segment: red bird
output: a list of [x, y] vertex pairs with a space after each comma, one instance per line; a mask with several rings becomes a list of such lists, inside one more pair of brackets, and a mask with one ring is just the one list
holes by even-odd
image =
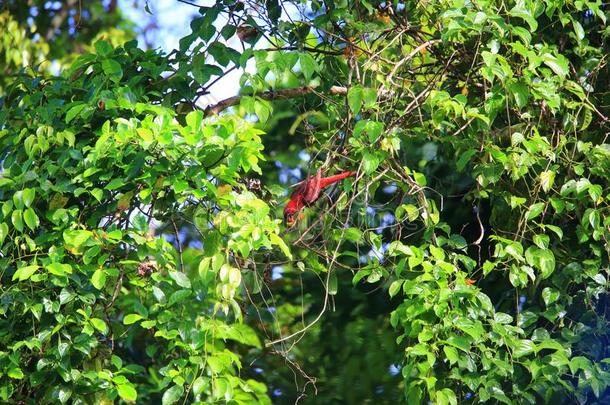
[[322, 190], [331, 185], [348, 177], [355, 176], [356, 172], [350, 171], [323, 178], [319, 168], [315, 176], [310, 176], [298, 185], [298, 186], [294, 191], [284, 209], [284, 220], [286, 225], [293, 226], [296, 220], [295, 215], [306, 206], [312, 205], [319, 197]]

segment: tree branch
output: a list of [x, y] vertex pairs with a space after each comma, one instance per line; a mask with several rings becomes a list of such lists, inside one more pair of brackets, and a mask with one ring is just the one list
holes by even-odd
[[[300, 97], [312, 93], [316, 87], [310, 86], [303, 86], [301, 87], [267, 91], [257, 94], [250, 94], [233, 96], [223, 100], [213, 105], [209, 106], [203, 109], [205, 117], [216, 115], [222, 111], [232, 106], [239, 104], [243, 96], [256, 96], [263, 99], [268, 100], [284, 99]], [[347, 95], [347, 88], [338, 86], [332, 86], [329, 91], [330, 95]]]
[[196, 3], [184, 0], [177, 0], [178, 2], [186, 4], [192, 6], [197, 7], [199, 8], [203, 6]]

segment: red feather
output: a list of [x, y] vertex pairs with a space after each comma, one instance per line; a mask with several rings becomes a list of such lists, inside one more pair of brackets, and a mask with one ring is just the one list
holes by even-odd
[[320, 168], [314, 176], [309, 176], [306, 180], [299, 184], [292, 194], [284, 209], [284, 219], [287, 224], [290, 225], [295, 221], [294, 215], [306, 206], [312, 205], [319, 197], [322, 190], [327, 187], [348, 177], [356, 176], [356, 172], [350, 171], [323, 178], [321, 174]]

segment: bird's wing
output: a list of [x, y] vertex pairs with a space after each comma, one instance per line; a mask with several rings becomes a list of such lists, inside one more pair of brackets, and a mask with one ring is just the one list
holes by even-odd
[[320, 169], [319, 168], [315, 176], [311, 176], [307, 179], [306, 184], [304, 191], [304, 199], [306, 203], [310, 204], [316, 201], [320, 195], [322, 174]]

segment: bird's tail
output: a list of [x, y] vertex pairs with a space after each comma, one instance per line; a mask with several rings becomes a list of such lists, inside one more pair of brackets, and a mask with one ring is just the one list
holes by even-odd
[[354, 171], [348, 171], [339, 174], [323, 178], [320, 181], [320, 188], [324, 188], [344, 179], [350, 177], [354, 176], [358, 173]]

